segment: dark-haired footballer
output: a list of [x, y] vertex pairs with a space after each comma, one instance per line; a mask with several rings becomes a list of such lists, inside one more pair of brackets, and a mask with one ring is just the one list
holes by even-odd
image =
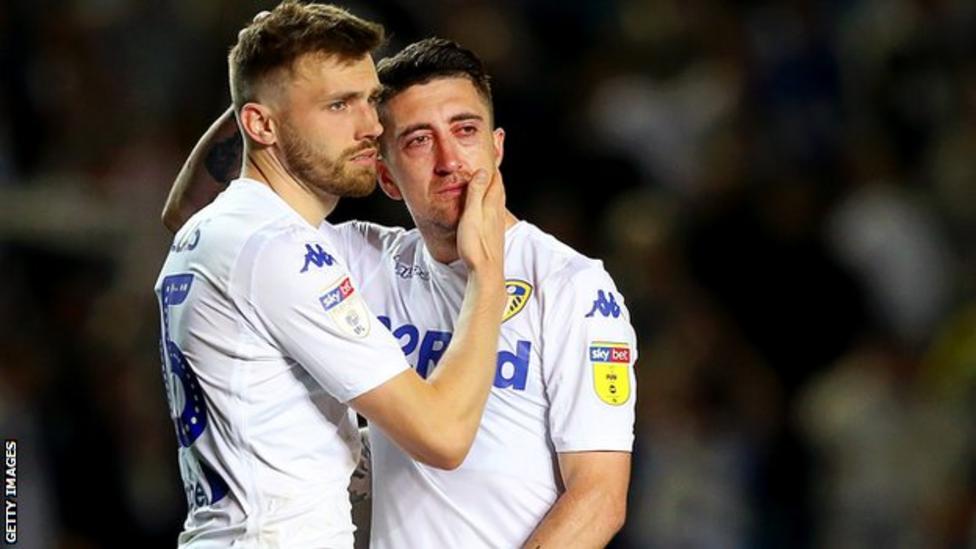
[[[501, 328], [493, 388], [471, 451], [457, 470], [442, 471], [419, 462], [404, 453], [382, 428], [371, 425], [373, 507], [370, 546], [379, 549], [414, 547], [603, 547], [623, 524], [630, 471], [635, 399], [635, 336], [624, 301], [600, 261], [588, 259], [528, 222], [507, 213], [504, 264], [508, 301]], [[384, 132], [379, 140], [382, 159], [377, 166], [381, 187], [391, 198], [405, 201], [417, 228], [411, 231], [356, 221], [322, 229], [350, 261], [349, 268], [371, 308], [399, 342], [403, 352], [422, 377], [436, 371], [446, 345], [456, 338], [457, 320], [470, 271], [455, 251], [460, 219], [471, 170], [496, 170], [503, 160], [504, 130], [495, 127], [489, 82], [481, 61], [471, 52], [447, 40], [429, 39], [413, 44], [377, 65], [384, 91], [378, 109]], [[176, 183], [164, 216], [170, 226], [179, 222], [180, 212], [195, 207], [186, 197], [200, 185], [185, 172]], [[198, 165], [205, 151], [219, 150], [207, 136], [188, 165]]]

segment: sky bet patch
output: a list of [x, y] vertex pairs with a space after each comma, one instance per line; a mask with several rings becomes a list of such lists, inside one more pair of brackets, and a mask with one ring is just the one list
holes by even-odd
[[627, 402], [630, 395], [630, 381], [628, 369], [630, 365], [631, 355], [631, 350], [629, 345], [625, 343], [603, 342], [593, 342], [589, 347], [589, 360], [593, 366], [594, 382], [594, 388], [599, 398], [607, 404], [617, 406]]
[[532, 292], [532, 286], [528, 283], [524, 281], [513, 279], [508, 279], [505, 284], [507, 295], [507, 301], [502, 321], [503, 323], [520, 312], [525, 307]]
[[369, 334], [370, 327], [369, 316], [362, 298], [356, 293], [349, 278], [345, 277], [338, 285], [321, 296], [319, 300], [324, 310], [333, 320], [341, 331], [352, 337], [361, 338]]

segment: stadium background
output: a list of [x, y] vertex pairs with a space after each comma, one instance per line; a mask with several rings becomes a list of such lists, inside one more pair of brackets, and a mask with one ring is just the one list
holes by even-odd
[[[431, 33], [457, 39], [484, 56], [494, 77], [498, 123], [509, 131], [504, 170], [511, 209], [591, 256], [603, 257], [628, 301], [640, 342], [637, 438], [628, 521], [613, 547], [973, 547], [976, 500], [974, 437], [976, 359], [976, 3], [966, 0], [681, 0], [382, 1], [345, 3], [354, 12], [387, 24], [393, 49]], [[196, 138], [228, 104], [224, 55], [242, 25], [272, 1], [7, 0], [0, 13], [0, 435], [20, 439], [20, 547], [172, 547], [185, 509], [159, 371], [157, 306], [150, 290], [169, 242], [157, 218], [168, 187]], [[379, 195], [342, 204], [335, 219], [358, 216], [390, 223], [410, 223], [399, 206]]]

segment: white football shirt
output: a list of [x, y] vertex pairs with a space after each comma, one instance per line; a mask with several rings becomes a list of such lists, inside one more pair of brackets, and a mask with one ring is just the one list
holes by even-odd
[[[520, 221], [506, 232], [505, 271], [509, 300], [501, 329], [496, 375], [484, 416], [470, 453], [458, 470], [445, 471], [419, 464], [400, 450], [376, 428], [370, 430], [373, 465], [373, 510], [371, 542], [372, 549], [456, 547], [520, 547], [543, 518], [562, 491], [556, 453], [580, 451], [632, 451], [635, 387], [633, 364], [636, 359], [635, 336], [624, 301], [599, 261], [588, 259], [526, 221]], [[389, 229], [368, 223], [353, 222], [324, 228], [350, 259], [350, 268], [370, 306], [398, 340], [405, 355], [422, 376], [430, 373], [447, 347], [463, 300], [467, 272], [461, 260], [446, 266], [432, 259], [417, 230]]]
[[161, 306], [163, 368], [166, 391], [179, 442], [179, 462], [190, 509], [178, 544], [188, 547], [352, 547], [352, 526], [346, 486], [361, 452], [355, 416], [345, 402], [377, 386], [409, 367], [395, 340], [373, 317], [326, 234], [306, 222], [265, 184], [243, 178], [232, 183], [215, 201], [192, 217], [177, 234], [155, 287]]

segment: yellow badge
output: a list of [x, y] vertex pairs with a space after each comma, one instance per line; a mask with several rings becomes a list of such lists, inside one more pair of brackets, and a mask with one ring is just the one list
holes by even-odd
[[532, 287], [529, 283], [519, 280], [511, 279], [506, 281], [507, 301], [502, 322], [504, 322], [518, 313], [524, 308], [532, 292]]
[[593, 366], [594, 386], [597, 395], [605, 403], [616, 406], [627, 402], [630, 395], [630, 381], [629, 372], [631, 353], [630, 346], [625, 343], [603, 342], [592, 342], [589, 348], [589, 357]]

